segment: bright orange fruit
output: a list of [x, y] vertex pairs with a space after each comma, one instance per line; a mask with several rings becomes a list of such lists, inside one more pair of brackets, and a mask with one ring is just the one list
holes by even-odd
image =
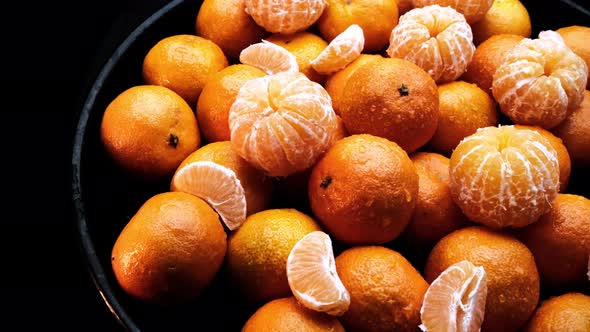
[[212, 282], [223, 263], [227, 247], [226, 234], [217, 214], [206, 202], [196, 196], [181, 192], [167, 192], [154, 195], [144, 202], [119, 234], [112, 249], [111, 263], [117, 282], [126, 293], [134, 297], [148, 302], [170, 304], [187, 303], [196, 299]]
[[265, 76], [265, 72], [255, 67], [242, 64], [235, 64], [227, 67], [216, 73], [205, 85], [199, 97], [196, 107], [196, 113], [200, 129], [204, 139], [209, 143], [219, 141], [230, 141], [230, 133], [228, 119], [229, 111], [240, 89], [247, 81], [251, 79]]
[[421, 275], [404, 256], [393, 250], [380, 246], [355, 246], [345, 250], [336, 257], [336, 268], [343, 283], [350, 293], [351, 300], [349, 308], [340, 319], [347, 331], [402, 331], [415, 332], [420, 324], [420, 309], [428, 284]]
[[342, 93], [339, 105], [340, 113], [346, 128], [350, 134], [369, 134], [385, 138], [396, 143], [408, 153], [412, 153], [427, 143], [435, 133], [439, 116], [439, 100], [436, 83], [426, 72], [416, 65], [409, 61], [397, 58], [385, 58], [378, 56], [378, 58], [360, 66], [348, 79]]
[[525, 331], [529, 332], [578, 331], [590, 331], [590, 296], [577, 292], [571, 292], [555, 296], [543, 301], [527, 325]]
[[302, 31], [300, 32], [287, 35], [281, 34], [273, 34], [266, 39], [266, 41], [271, 42], [284, 48], [295, 56], [300, 72], [306, 75], [311, 80], [324, 85], [327, 76], [319, 73], [311, 66], [311, 63], [329, 44], [322, 38], [316, 34], [308, 31]]
[[542, 285], [546, 287], [561, 290], [572, 290], [581, 287], [588, 283], [586, 275], [587, 271], [587, 259], [590, 252], [590, 199], [579, 195], [567, 194], [558, 194], [556, 198], [552, 201], [550, 210], [535, 223], [517, 230], [517, 234], [519, 238], [531, 251], [535, 257], [541, 280]]
[[185, 100], [179, 95], [166, 87], [150, 85], [142, 85], [129, 88], [122, 92], [113, 99], [106, 108], [101, 121], [100, 136], [105, 149], [110, 157], [126, 172], [131, 175], [146, 180], [160, 181], [172, 175], [183, 159], [199, 147], [201, 143], [199, 128], [195, 114]]
[[256, 23], [245, 11], [245, 2], [242, 0], [204, 0], [199, 8], [196, 18], [195, 27], [195, 31], [197, 35], [212, 41], [220, 47], [223, 51], [230, 63], [234, 63], [238, 60], [241, 50], [252, 44], [259, 42], [266, 37], [269, 33]]
[[327, 5], [317, 23], [318, 28], [322, 37], [327, 41], [331, 41], [353, 24], [359, 25], [363, 29], [365, 40], [364, 52], [376, 53], [381, 51], [387, 46], [391, 31], [398, 22], [399, 15], [396, 0], [382, 0], [378, 1], [370, 0], [327, 0]]
[[415, 168], [407, 154], [399, 145], [384, 138], [366, 134], [349, 136], [336, 142], [317, 163], [312, 169], [308, 187], [309, 198], [312, 211], [333, 238], [339, 241], [350, 244], [381, 244], [395, 239], [408, 224], [413, 213], [418, 192], [418, 177]]
[[318, 223], [308, 215], [297, 210], [288, 208], [282, 209], [268, 209], [248, 216], [245, 223], [229, 236], [226, 264], [230, 280], [235, 283], [246, 300], [255, 303], [263, 303], [278, 298], [292, 295], [287, 278], [287, 260], [293, 246], [307, 234], [321, 229]]
[[195, 107], [198, 98], [205, 84], [215, 73], [228, 66], [228, 61], [222, 49], [211, 40], [196, 35], [184, 34], [167, 36], [160, 40], [150, 48], [144, 58], [142, 66], [142, 74], [144, 82], [148, 84], [164, 86], [174, 91], [184, 98], [191, 107]]
[[491, 88], [493, 80], [493, 75], [502, 62], [505, 55], [515, 47], [524, 37], [512, 34], [499, 34], [491, 37], [477, 46], [472, 59], [465, 72], [459, 79], [475, 84], [491, 96], [493, 95]]
[[337, 318], [329, 315], [306, 308], [293, 297], [287, 297], [276, 299], [266, 303], [256, 310], [247, 320], [241, 331], [244, 332], [290, 332], [294, 331], [317, 332], [344, 332], [345, 330]]
[[438, 153], [449, 156], [462, 139], [474, 133], [480, 128], [492, 126], [497, 126], [499, 122], [499, 116], [495, 101], [483, 90], [476, 85], [459, 80], [448, 83], [438, 85], [439, 105], [439, 119], [437, 128], [433, 136], [427, 144], [427, 147]]
[[578, 168], [590, 167], [590, 91], [586, 90], [584, 93], [584, 99], [578, 108], [569, 115], [557, 126], [550, 130], [556, 136], [562, 139], [563, 143], [566, 147], [571, 159], [572, 166]]
[[515, 237], [504, 231], [495, 231], [485, 226], [473, 226], [457, 230], [442, 238], [431, 251], [425, 265], [424, 274], [426, 280], [431, 283], [449, 267], [462, 261], [470, 261], [473, 265], [483, 267], [487, 278], [487, 294], [485, 304], [485, 310], [481, 331], [515, 332], [519, 331], [532, 315], [538, 303], [540, 294], [539, 276], [534, 257], [530, 250]]

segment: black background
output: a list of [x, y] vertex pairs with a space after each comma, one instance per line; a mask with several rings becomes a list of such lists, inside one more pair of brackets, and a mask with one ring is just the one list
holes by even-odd
[[[3, 216], [0, 220], [1, 255], [0, 268], [1, 300], [4, 310], [1, 325], [16, 327], [4, 330], [31, 331], [36, 329], [70, 331], [122, 331], [97, 292], [86, 269], [78, 244], [71, 198], [71, 150], [78, 113], [98, 72], [116, 46], [147, 16], [168, 2], [164, 0], [106, 0], [100, 1], [59, 2], [51, 1], [23, 1], [4, 10], [1, 56], [2, 99], [1, 120], [3, 148], [0, 152], [2, 163], [2, 208]], [[559, 28], [563, 22], [590, 25], [584, 17], [564, 14], [570, 8], [555, 1], [532, 1], [523, 1], [536, 21], [544, 22], [547, 28]], [[587, 0], [577, 0], [587, 6]]]

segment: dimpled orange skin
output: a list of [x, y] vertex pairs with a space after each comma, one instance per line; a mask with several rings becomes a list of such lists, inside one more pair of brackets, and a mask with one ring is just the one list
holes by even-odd
[[324, 313], [314, 311], [305, 307], [297, 301], [297, 299], [291, 296], [270, 301], [255, 311], [242, 328], [241, 332], [290, 332], [294, 331], [311, 332], [345, 332], [344, 328], [337, 318]]
[[577, 292], [571, 292], [556, 296], [543, 301], [526, 327], [525, 332], [543, 332], [580, 331], [578, 332], [590, 331], [590, 296]]
[[574, 26], [568, 26], [557, 29], [556, 32], [559, 33], [568, 47], [584, 60], [588, 68], [588, 78], [586, 88], [590, 90], [590, 45], [588, 41], [590, 37], [590, 27], [588, 26], [572, 25]]
[[309, 216], [295, 209], [287, 208], [283, 209], [269, 209], [250, 215], [237, 231], [233, 232], [229, 238], [226, 265], [231, 278], [248, 300], [254, 303], [263, 303], [281, 297], [290, 296], [291, 292], [286, 274], [286, 263], [291, 250], [296, 243], [307, 234], [313, 231], [321, 230], [319, 224]]
[[365, 42], [364, 52], [370, 53], [380, 51], [388, 44], [391, 31], [398, 22], [399, 14], [396, 0], [385, 0], [381, 1], [367, 0], [328, 0], [327, 5], [322, 15], [318, 20], [317, 25], [322, 36], [329, 42], [353, 24], [357, 24], [364, 30]]
[[382, 58], [382, 56], [375, 54], [361, 54], [357, 59], [341, 70], [329, 76], [325, 83], [325, 88], [331, 97], [334, 110], [336, 114], [340, 115], [340, 110], [341, 106], [340, 103], [343, 97], [343, 91], [350, 77], [357, 69], [374, 60]]
[[243, 159], [232, 149], [230, 141], [220, 141], [207, 144], [198, 149], [185, 158], [179, 166], [177, 171], [191, 162], [204, 161], [211, 161], [220, 165], [228, 168], [233, 171], [243, 187], [247, 206], [247, 215], [255, 213], [264, 210], [270, 206], [272, 198], [273, 187], [272, 180], [264, 175], [261, 171], [253, 167]]
[[312, 211], [333, 238], [348, 244], [381, 244], [392, 240], [400, 234], [409, 222], [414, 210], [418, 189], [418, 176], [414, 166], [406, 153], [395, 143], [379, 137], [365, 134], [348, 136], [336, 142], [313, 168], [309, 179], [308, 192]]
[[158, 42], [149, 50], [144, 59], [142, 69], [143, 80], [148, 84], [166, 86], [183, 97], [191, 107], [195, 107], [199, 96], [205, 84], [213, 74], [228, 66], [228, 60], [220, 47], [208, 39], [193, 35], [183, 34], [166, 37]]
[[449, 159], [441, 154], [429, 152], [417, 152], [410, 156], [419, 177], [419, 192], [414, 213], [410, 222], [404, 231], [403, 236], [407, 242], [414, 246], [424, 246], [430, 248], [443, 237], [454, 230], [467, 226], [469, 221], [452, 199], [449, 186]]
[[559, 179], [560, 186], [559, 192], [563, 193], [566, 192], [570, 177], [571, 171], [571, 162], [569, 154], [567, 149], [560, 138], [556, 136], [550, 132], [540, 127], [536, 126], [519, 125], [515, 125], [516, 128], [526, 129], [533, 130], [537, 132], [547, 139], [556, 152], [559, 165], [560, 174]]
[[383, 58], [372, 61], [356, 70], [350, 77], [342, 93], [342, 98], [340, 104], [340, 114], [349, 133], [354, 134], [370, 134], [388, 139], [395, 142], [403, 148], [407, 153], [411, 153], [426, 144], [433, 136], [437, 128], [439, 116], [439, 100], [436, 83], [423, 69], [408, 61], [396, 58]]
[[500, 34], [491, 37], [477, 46], [474, 53], [472, 60], [468, 66], [466, 72], [462, 75], [460, 79], [475, 84], [492, 96], [491, 90], [493, 79], [493, 74], [503, 61], [504, 55], [515, 47], [524, 37], [519, 35], [507, 34]]
[[561, 138], [570, 155], [572, 166], [576, 168], [590, 167], [590, 91], [586, 90], [584, 93], [584, 99], [579, 107], [572, 112], [568, 117], [556, 127], [551, 129], [552, 133]]
[[454, 231], [440, 240], [432, 250], [426, 262], [424, 274], [427, 281], [431, 282], [448, 267], [463, 260], [468, 260], [476, 266], [483, 266], [487, 276], [487, 295], [485, 315], [481, 331], [500, 332], [519, 331], [531, 316], [538, 304], [540, 289], [539, 276], [533, 255], [527, 247], [513, 236], [501, 231], [494, 231], [484, 226], [471, 226]]
[[252, 19], [245, 11], [245, 5], [243, 0], [204, 0], [196, 17], [196, 34], [212, 41], [219, 46], [230, 61], [234, 64], [239, 58], [240, 52], [249, 45], [259, 42], [269, 34]]
[[124, 91], [112, 100], [103, 114], [100, 131], [101, 139], [107, 152], [117, 164], [130, 174], [148, 180], [160, 180], [171, 175], [184, 158], [199, 147], [201, 143], [197, 120], [190, 106], [176, 93], [166, 87], [147, 85], [132, 87]]
[[262, 77], [266, 75], [263, 71], [255, 67], [243, 64], [235, 64], [227, 67], [214, 74], [209, 81], [205, 84], [197, 102], [196, 109], [196, 114], [203, 137], [207, 142], [226, 141], [230, 141], [230, 132], [228, 120], [229, 111], [240, 89], [245, 82], [253, 78]]
[[518, 0], [494, 0], [493, 4], [482, 19], [472, 25], [474, 43], [478, 45], [495, 35], [502, 34], [509, 34], [520, 35], [527, 38], [531, 36], [531, 20], [528, 12], [525, 6]]
[[396, 251], [380, 246], [358, 246], [347, 249], [337, 256], [335, 260], [339, 277], [350, 294], [351, 300], [348, 311], [342, 316], [341, 320], [347, 331], [369, 331], [373, 332], [406, 331], [417, 331], [420, 320], [420, 309], [424, 295], [429, 285], [409, 261]]
[[226, 234], [217, 214], [206, 202], [190, 194], [179, 192], [167, 192], [153, 195], [143, 204], [120, 233], [113, 247], [111, 262], [116, 279], [125, 292], [132, 296], [145, 301], [157, 303], [185, 303], [194, 299], [212, 282], [223, 262], [227, 247]]
[[439, 85], [438, 89], [439, 97], [439, 122], [435, 133], [428, 143], [428, 147], [434, 151], [442, 154], [446, 156], [450, 156], [452, 152], [462, 139], [474, 133], [479, 128], [498, 125], [499, 120], [495, 102], [492, 97], [476, 85], [462, 81], [456, 81]]
[[535, 223], [518, 230], [517, 234], [519, 238], [532, 252], [535, 257], [543, 285], [560, 289], [575, 289], [588, 283], [587, 273], [588, 269], [587, 265], [590, 253], [590, 200], [582, 196], [569, 194], [560, 194], [553, 200], [551, 210]]

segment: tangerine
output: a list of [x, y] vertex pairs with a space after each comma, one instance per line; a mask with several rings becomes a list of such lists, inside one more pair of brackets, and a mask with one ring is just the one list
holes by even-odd
[[403, 58], [417, 65], [425, 71], [438, 83], [443, 83], [453, 81], [463, 74], [472, 59], [475, 48], [471, 28], [463, 15], [450, 7], [442, 7], [438, 5], [431, 5], [423, 7], [415, 8], [401, 16], [398, 23], [391, 32], [387, 54], [391, 57]]
[[469, 219], [493, 228], [510, 227], [521, 227], [536, 222], [540, 216], [548, 211], [559, 190], [559, 165], [556, 152], [549, 141], [536, 131], [516, 128], [515, 126], [483, 127], [475, 133], [462, 140], [453, 152], [450, 159], [450, 185], [452, 198]]
[[142, 74], [144, 82], [148, 84], [165, 86], [182, 96], [191, 107], [195, 107], [199, 96], [206, 82], [218, 71], [228, 66], [228, 61], [222, 49], [211, 40], [196, 35], [184, 34], [165, 37], [150, 48], [144, 58], [142, 66]]
[[362, 135], [352, 135], [337, 141], [317, 163], [312, 169], [309, 181], [308, 190], [310, 203], [313, 213], [333, 237], [339, 241], [350, 244], [381, 244], [395, 239], [408, 224], [413, 214], [418, 192], [418, 175], [407, 153], [396, 144], [384, 138], [364, 134]]
[[115, 97], [108, 105], [102, 117], [100, 131], [101, 141], [108, 154], [119, 166], [130, 174], [145, 179], [158, 181], [172, 175], [182, 160], [199, 147], [201, 143], [200, 133], [197, 119], [191, 108], [181, 96], [166, 87], [150, 85], [140, 85], [128, 88]]
[[298, 72], [285, 72], [250, 80], [244, 84], [230, 110], [229, 121], [232, 145], [239, 155], [253, 165], [272, 176], [285, 176], [302, 171], [312, 166], [331, 144], [331, 141], [337, 126], [336, 115], [332, 109], [330, 96], [321, 85], [308, 79], [305, 75]]
[[540, 289], [539, 276], [536, 266], [534, 257], [528, 248], [515, 237], [504, 231], [496, 231], [483, 226], [469, 226], [455, 231], [442, 238], [431, 251], [426, 263], [424, 273], [426, 280], [431, 283], [448, 268], [455, 264], [466, 260], [477, 266], [483, 267], [487, 277], [487, 292], [483, 322], [481, 327], [481, 331], [517, 331], [524, 326], [535, 310], [539, 300]]

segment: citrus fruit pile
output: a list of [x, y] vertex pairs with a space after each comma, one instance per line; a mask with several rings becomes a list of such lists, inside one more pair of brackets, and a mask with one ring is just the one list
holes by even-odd
[[149, 303], [176, 306], [194, 302], [219, 277], [236, 287], [235, 300], [249, 305], [249, 318], [241, 322], [242, 331], [381, 331], [590, 331], [590, 199], [568, 189], [590, 165], [590, 28], [581, 26], [556, 27], [533, 36], [527, 9], [517, 0], [380, 0], [205, 0], [195, 13], [195, 32], [161, 38], [145, 55], [141, 71], [144, 83], [120, 92], [103, 112], [100, 135], [105, 151], [120, 170], [139, 181], [165, 183], [168, 190], [156, 192], [139, 207], [112, 244], [112, 270], [121, 289], [131, 297]]

